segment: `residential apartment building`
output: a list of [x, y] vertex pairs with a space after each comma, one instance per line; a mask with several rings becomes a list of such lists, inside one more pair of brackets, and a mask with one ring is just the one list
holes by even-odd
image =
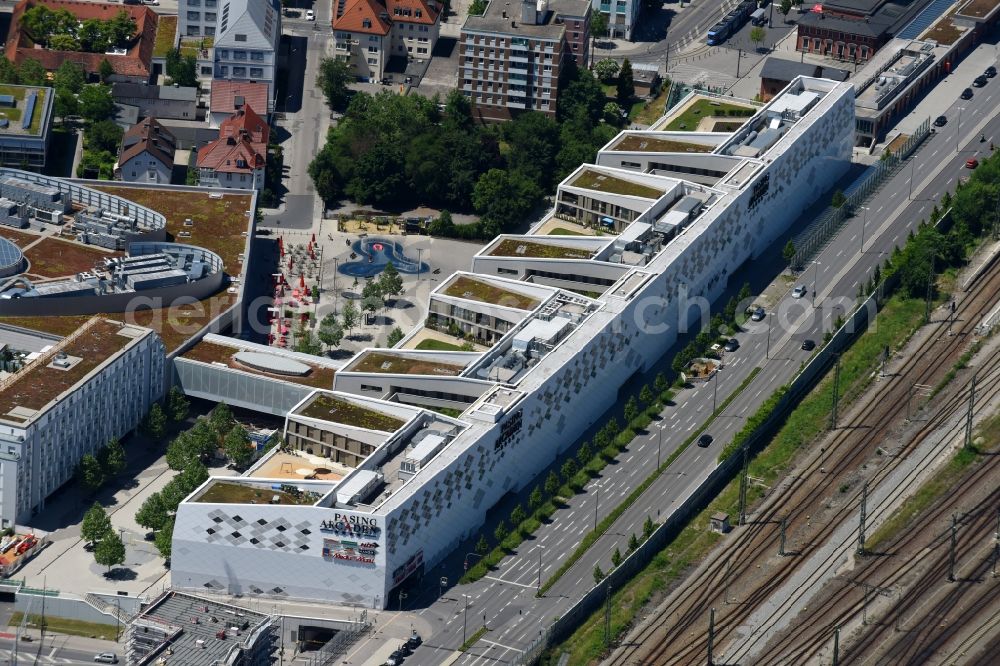
[[632, 40], [634, 30], [637, 24], [642, 5], [641, 0], [592, 0], [593, 11], [603, 13], [607, 19], [608, 31], [606, 35], [595, 35], [596, 38], [608, 37], [618, 39]]
[[128, 130], [124, 133], [118, 159], [114, 168], [115, 178], [128, 182], [156, 183], [167, 184], [171, 182], [176, 144], [175, 137], [154, 118], [148, 117]]
[[[422, 0], [346, 0], [335, 4], [332, 24], [334, 32], [335, 52], [338, 58], [346, 60], [359, 78], [378, 81], [384, 77], [391, 58], [424, 60], [430, 58], [438, 38], [440, 27], [440, 12], [436, 4]], [[403, 63], [399, 71], [406, 68]]]
[[216, 33], [218, 16], [218, 0], [178, 0], [178, 23], [177, 34], [181, 37], [214, 37]]
[[278, 0], [223, 0], [219, 15], [214, 46], [214, 80], [259, 82], [268, 85], [268, 106], [260, 112], [270, 113], [274, 110], [275, 78], [277, 67], [277, 54], [281, 33], [280, 13]]
[[459, 74], [460, 89], [472, 102], [474, 114], [484, 121], [504, 121], [523, 111], [538, 111], [555, 116], [560, 73], [571, 58], [584, 65], [588, 56], [590, 3], [586, 0], [538, 0], [505, 4], [490, 2], [483, 16], [469, 16], [461, 30]]
[[197, 165], [200, 186], [250, 190], [260, 190], [264, 187], [269, 127], [265, 120], [255, 112], [249, 104], [246, 104], [220, 125], [219, 138], [198, 150]]
[[94, 454], [111, 439], [122, 437], [135, 428], [153, 403], [163, 395], [165, 355], [163, 343], [152, 330], [95, 317], [69, 337], [58, 343], [4, 383], [0, 392], [0, 528], [25, 522], [45, 505], [46, 498], [73, 477], [77, 464], [85, 454]]

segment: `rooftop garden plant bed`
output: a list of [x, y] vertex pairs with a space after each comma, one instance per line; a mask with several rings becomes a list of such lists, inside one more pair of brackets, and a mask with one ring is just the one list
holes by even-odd
[[695, 131], [701, 119], [708, 117], [749, 117], [756, 113], [756, 109], [750, 106], [725, 102], [718, 102], [705, 98], [697, 100], [690, 105], [664, 129], [671, 131]]
[[322, 497], [318, 493], [310, 492], [300, 492], [293, 486], [285, 484], [282, 490], [268, 488], [258, 485], [252, 485], [234, 482], [216, 480], [194, 501], [202, 503], [247, 504], [269, 504], [276, 496], [280, 505], [312, 505]]
[[538, 299], [516, 292], [505, 289], [495, 285], [466, 276], [459, 276], [451, 282], [444, 292], [448, 296], [475, 300], [487, 303], [526, 310], [534, 309], [539, 303]]
[[[4, 85], [0, 85], [0, 94], [13, 96], [17, 102], [16, 107], [6, 107], [0, 108], [0, 114], [10, 120], [10, 125], [4, 131], [5, 133], [35, 135], [40, 133], [42, 120], [44, 115], [44, 99], [47, 91], [43, 88], [38, 88]], [[20, 129], [25, 97], [33, 90], [36, 94], [36, 101], [30, 126], [25, 130]]]
[[366, 429], [387, 432], [394, 432], [404, 425], [404, 421], [394, 417], [327, 394], [320, 394], [299, 413], [309, 418], [329, 421]]
[[940, 20], [923, 34], [920, 39], [925, 40], [933, 40], [942, 45], [951, 45], [964, 33], [964, 29], [959, 27], [954, 24], [949, 15]]
[[690, 142], [671, 139], [664, 139], [631, 134], [626, 136], [612, 148], [617, 151], [669, 152], [684, 152], [707, 153], [713, 150], [712, 146]]
[[121, 325], [98, 318], [77, 336], [60, 349], [69, 356], [82, 359], [68, 369], [48, 368], [50, 360], [33, 364], [15, 376], [11, 382], [0, 393], [0, 417], [19, 406], [36, 410], [43, 407], [56, 397], [73, 386], [91, 371], [127, 345], [134, 338], [118, 335]]
[[174, 44], [178, 20], [178, 16], [163, 15], [158, 18], [156, 38], [154, 44], [153, 57], [165, 57]]
[[416, 345], [415, 349], [420, 350], [445, 351], [464, 351], [460, 345], [448, 343], [443, 341], [432, 339], [426, 339], [421, 341]]
[[30, 263], [29, 273], [43, 277], [51, 278], [68, 276], [78, 273], [91, 270], [95, 264], [106, 258], [122, 256], [123, 252], [115, 252], [104, 250], [99, 248], [53, 238], [45, 238], [26, 251], [25, 256]]
[[494, 256], [567, 259], [590, 259], [594, 253], [586, 249], [533, 242], [520, 239], [503, 239], [493, 250], [489, 255]]
[[591, 170], [584, 170], [570, 185], [574, 187], [627, 196], [635, 196], [650, 199], [657, 199], [664, 194], [662, 190]]
[[359, 372], [424, 375], [453, 376], [459, 375], [465, 366], [455, 364], [445, 363], [430, 359], [414, 356], [376, 352], [366, 352], [348, 371]]
[[252, 374], [267, 377], [277, 378], [285, 381], [317, 388], [331, 389], [333, 385], [335, 373], [334, 368], [308, 364], [312, 371], [305, 376], [285, 375], [275, 375], [244, 365], [233, 359], [233, 355], [238, 353], [238, 349], [224, 345], [220, 345], [202, 340], [183, 353], [182, 357], [207, 363], [222, 363], [231, 368]]
[[970, 16], [978, 18], [985, 18], [1000, 2], [1000, 0], [971, 0], [959, 9], [959, 13], [964, 16]]
[[22, 249], [27, 245], [35, 241], [39, 240], [42, 236], [34, 235], [16, 230], [8, 227], [0, 226], [0, 236], [9, 240]]

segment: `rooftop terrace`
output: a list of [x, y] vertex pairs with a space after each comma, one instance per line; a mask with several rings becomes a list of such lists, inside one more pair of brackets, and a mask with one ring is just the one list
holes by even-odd
[[[33, 410], [39, 410], [61, 394], [74, 386], [98, 366], [122, 350], [133, 340], [142, 335], [140, 329], [126, 327], [119, 323], [103, 319], [95, 318], [70, 338], [58, 344], [44, 356], [0, 385], [0, 417], [22, 422], [29, 421], [28, 417], [18, 418], [7, 414], [17, 407]], [[71, 358], [79, 359], [67, 369], [54, 368], [49, 365], [57, 352], [63, 352]], [[121, 335], [122, 330], [133, 335]]]
[[458, 376], [466, 366], [439, 361], [424, 355], [409, 355], [389, 353], [381, 351], [365, 351], [349, 366], [344, 370], [354, 372], [418, 375]]
[[709, 153], [715, 148], [709, 145], [674, 139], [666, 139], [634, 134], [625, 134], [621, 139], [609, 148], [614, 151], [645, 152], [682, 152]]
[[523, 257], [530, 258], [570, 259], [590, 259], [594, 255], [593, 251], [583, 248], [544, 243], [534, 242], [522, 239], [508, 239], [501, 240], [489, 253], [490, 256]]
[[503, 288], [493, 283], [479, 280], [467, 275], [459, 275], [447, 285], [443, 293], [449, 296], [474, 300], [486, 303], [526, 310], [531, 310], [537, 307], [541, 301], [535, 298], [522, 293]]
[[203, 339], [181, 355], [186, 358], [207, 363], [222, 363], [230, 368], [251, 374], [280, 380], [312, 387], [328, 389], [332, 388], [335, 374], [335, 370], [329, 367], [306, 363], [310, 369], [310, 373], [301, 376], [269, 373], [246, 365], [233, 358], [241, 349], [208, 341]]
[[663, 190], [602, 173], [594, 170], [585, 169], [569, 185], [574, 187], [620, 195], [642, 197], [648, 199], [657, 199], [664, 194]]
[[299, 480], [312, 480], [339, 481], [353, 469], [323, 457], [309, 454], [303, 451], [286, 451], [276, 450], [255, 466], [248, 476], [255, 478]]
[[326, 393], [319, 393], [312, 400], [296, 411], [296, 413], [309, 418], [333, 422], [365, 429], [391, 433], [396, 431], [404, 425], [404, 421], [394, 416], [377, 411]]
[[[297, 506], [314, 504], [321, 499], [322, 493], [311, 491], [300, 492], [293, 486], [289, 484], [283, 484], [281, 489], [275, 489], [260, 483], [250, 483], [218, 479], [213, 479], [205, 489], [191, 500], [202, 503], [245, 504], [265, 504], [272, 503]], [[274, 497], [278, 497], [278, 502], [273, 502]]]

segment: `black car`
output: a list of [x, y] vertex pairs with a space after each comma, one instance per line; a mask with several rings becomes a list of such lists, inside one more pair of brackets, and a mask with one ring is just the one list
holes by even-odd
[[990, 66], [985, 70], [984, 75], [988, 78], [994, 78], [997, 74], [997, 70], [995, 66]]
[[960, 95], [961, 99], [966, 100], [972, 99], [973, 95], [973, 92], [971, 88], [965, 88]]
[[713, 436], [706, 434], [702, 434], [699, 438], [697, 443], [698, 447], [705, 448], [711, 445], [713, 441]]
[[946, 117], [942, 115], [937, 117], [934, 122], [934, 125], [938, 127], [942, 127], [947, 123], [947, 119]]
[[724, 345], [724, 350], [727, 352], [735, 352], [740, 346], [738, 341], [734, 338], [729, 338]]
[[273, 233], [271, 229], [265, 228], [259, 228], [256, 232], [258, 236], [269, 236]]
[[801, 349], [807, 351], [811, 351], [816, 348], [816, 344], [812, 339], [807, 339], [802, 342]]
[[422, 644], [422, 639], [420, 635], [414, 632], [407, 641], [407, 646], [414, 649], [418, 647]]
[[988, 82], [987, 76], [980, 75], [974, 79], [973, 84], [974, 87], [981, 87], [985, 86]]

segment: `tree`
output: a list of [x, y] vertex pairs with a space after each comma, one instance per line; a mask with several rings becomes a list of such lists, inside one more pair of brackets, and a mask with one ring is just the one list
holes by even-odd
[[362, 291], [362, 299], [373, 297], [382, 300], [383, 294], [381, 287], [381, 284], [379, 280], [371, 279], [370, 278], [366, 281]]
[[599, 11], [591, 12], [590, 23], [590, 30], [592, 41], [592, 45], [597, 43], [598, 40], [602, 40], [607, 37], [608, 31], [608, 17]]
[[570, 483], [579, 470], [576, 462], [572, 458], [565, 460], [561, 468], [561, 474], [565, 483]]
[[656, 376], [654, 380], [654, 386], [657, 392], [662, 394], [668, 387], [668, 384], [664, 375], [661, 371]]
[[53, 86], [58, 90], [67, 90], [73, 93], [80, 93], [83, 89], [86, 82], [86, 74], [82, 67], [71, 61], [67, 60], [62, 62], [53, 75]]
[[792, 260], [796, 254], [796, 249], [793, 240], [789, 239], [784, 247], [782, 252], [782, 256], [786, 263], [790, 264]]
[[81, 525], [81, 538], [88, 542], [92, 546], [96, 543], [101, 541], [106, 535], [113, 532], [113, 528], [109, 518], [103, 506], [96, 501], [84, 515]]
[[102, 83], [106, 82], [110, 77], [114, 75], [114, 67], [106, 57], [100, 63], [98, 69], [99, 77]]
[[180, 434], [168, 445], [165, 456], [169, 468], [179, 472], [189, 460], [193, 457], [201, 456], [191, 434], [185, 432]]
[[167, 410], [172, 420], [176, 422], [183, 421], [188, 415], [190, 404], [181, 390], [176, 386], [172, 386], [167, 397]]
[[80, 482], [89, 493], [95, 493], [103, 484], [105, 479], [103, 470], [99, 462], [95, 456], [91, 454], [85, 454], [81, 459], [77, 467], [77, 476]]
[[55, 90], [54, 105], [54, 111], [55, 115], [64, 120], [71, 116], [75, 116], [79, 114], [79, 106], [77, 98], [71, 91], [63, 88], [59, 88]]
[[595, 565], [593, 572], [593, 576], [595, 585], [600, 583], [605, 577], [605, 575], [599, 565]]
[[297, 334], [297, 340], [294, 349], [295, 352], [313, 355], [321, 355], [323, 351], [321, 342], [313, 332], [301, 326]]
[[350, 333], [357, 324], [358, 322], [358, 311], [356, 306], [349, 300], [345, 305], [341, 313], [343, 326]]
[[373, 317], [375, 313], [383, 306], [383, 302], [381, 298], [377, 296], [372, 295], [363, 298], [362, 303], [362, 309], [368, 314], [369, 318]]
[[469, 7], [468, 14], [471, 16], [481, 16], [485, 13], [487, 6], [486, 0], [473, 0]]
[[639, 411], [637, 402], [634, 395], [629, 397], [624, 407], [623, 415], [627, 423], [631, 423], [638, 417]]
[[633, 552], [639, 547], [639, 542], [634, 532], [630, 536], [628, 543], [628, 552]]
[[383, 270], [378, 282], [380, 292], [383, 297], [388, 296], [397, 296], [403, 292], [403, 282], [402, 278], [392, 262], [390, 261]]
[[171, 555], [172, 535], [175, 519], [171, 516], [166, 522], [161, 530], [155, 534], [154, 544], [163, 558], [169, 559]]
[[158, 403], [154, 402], [151, 406], [149, 411], [145, 417], [142, 430], [152, 439], [159, 440], [164, 436], [166, 431], [166, 416]]
[[529, 495], [528, 500], [528, 506], [532, 512], [536, 511], [542, 504], [544, 500], [541, 490], [538, 486], [535, 486]]
[[475, 546], [474, 551], [481, 556], [486, 555], [489, 551], [489, 544], [485, 536], [481, 534]]
[[643, 531], [644, 539], [647, 539], [651, 536], [655, 529], [655, 524], [652, 520], [650, 516], [647, 516], [645, 521], [643, 525]]
[[107, 567], [109, 572], [112, 567], [125, 562], [125, 547], [121, 539], [117, 533], [112, 530], [101, 539], [96, 545], [94, 552], [94, 558], [97, 563]]
[[43, 66], [36, 60], [30, 59], [25, 59], [18, 68], [18, 77], [21, 84], [38, 86], [47, 84], [47, 73]]
[[117, 438], [112, 438], [105, 447], [101, 450], [102, 458], [102, 465], [104, 472], [107, 477], [115, 477], [126, 469], [126, 454], [123, 446]]
[[254, 451], [251, 447], [249, 437], [245, 429], [241, 425], [237, 425], [229, 431], [225, 438], [223, 448], [227, 456], [233, 464], [239, 469], [244, 469], [250, 464], [254, 456]]
[[594, 73], [601, 82], [606, 83], [610, 83], [618, 74], [620, 67], [618, 63], [613, 59], [609, 58], [605, 58], [596, 63], [594, 67]]
[[115, 154], [117, 153], [122, 140], [123, 130], [120, 125], [109, 119], [104, 119], [93, 123], [87, 127], [85, 134], [85, 144], [88, 149], [99, 151], [106, 151]]
[[347, 62], [336, 58], [321, 58], [316, 82], [326, 99], [327, 103], [331, 110], [341, 112], [346, 109], [350, 98], [350, 91], [347, 85], [356, 78], [351, 71]]
[[623, 115], [623, 109], [618, 103], [609, 101], [604, 105], [603, 112], [603, 119], [605, 123], [616, 127], [622, 125]]
[[183, 497], [189, 494], [207, 480], [209, 476], [207, 469], [200, 459], [195, 458], [189, 461], [179, 475], [172, 480]]
[[544, 483], [544, 490], [546, 494], [551, 497], [554, 497], [558, 491], [560, 486], [558, 477], [554, 471], [550, 471]]
[[476, 211], [482, 216], [485, 234], [489, 237], [494, 237], [503, 231], [512, 227], [526, 218], [530, 211], [541, 201], [542, 192], [534, 182], [517, 172], [511, 172], [499, 169], [491, 169], [479, 178], [473, 191], [472, 201]]
[[219, 402], [211, 411], [209, 415], [209, 423], [218, 440], [222, 438], [235, 426], [235, 420], [232, 414], [231, 410], [225, 402]]
[[387, 339], [387, 346], [392, 347], [396, 346], [405, 336], [402, 330], [399, 326], [395, 326], [390, 332]]
[[593, 455], [593, 452], [589, 443], [585, 441], [579, 448], [576, 455], [576, 458], [580, 467], [585, 467], [590, 461]]
[[527, 517], [527, 515], [521, 504], [517, 504], [511, 512], [510, 519], [512, 524], [516, 529]]
[[751, 41], [755, 46], [755, 48], [759, 50], [761, 44], [766, 39], [766, 32], [764, 28], [760, 26], [756, 26], [751, 29], [749, 36]]
[[5, 57], [0, 56], [0, 83], [11, 84], [16, 84], [20, 82], [18, 67]]
[[182, 55], [178, 47], [168, 51], [166, 58], [166, 62], [165, 67], [167, 75], [171, 80], [175, 84], [186, 87], [194, 87], [198, 85], [197, 76], [197, 58], [193, 55]]
[[653, 402], [654, 398], [652, 391], [649, 385], [645, 384], [640, 391], [639, 395], [639, 399], [642, 404], [646, 407], [650, 406]]
[[582, 113], [592, 124], [596, 124], [600, 119], [606, 100], [606, 94], [598, 81], [588, 69], [578, 67], [571, 61], [562, 68], [560, 78], [565, 88], [560, 92], [557, 107], [558, 117], [560, 121], [577, 118]]
[[509, 535], [509, 531], [504, 521], [501, 520], [496, 527], [494, 531], [494, 536], [497, 542], [500, 543]]
[[787, 16], [790, 12], [792, 8], [792, 0], [781, 0], [781, 5], [780, 3], [779, 11], [783, 16]]
[[830, 205], [834, 208], [841, 208], [846, 204], [847, 200], [842, 190], [838, 189], [832, 194]]
[[619, 74], [616, 87], [617, 91], [617, 97], [620, 103], [626, 104], [635, 96], [635, 92], [632, 66], [628, 58], [624, 58]]
[[110, 85], [87, 85], [79, 95], [80, 114], [89, 121], [94, 122], [104, 119], [110, 119], [114, 113], [115, 105], [111, 93]]
[[169, 511], [164, 503], [162, 495], [159, 492], [155, 492], [146, 499], [140, 507], [135, 516], [136, 523], [141, 526], [154, 531], [161, 530], [169, 518]]
[[342, 340], [344, 334], [343, 330], [335, 314], [329, 313], [321, 320], [318, 335], [321, 342], [329, 347], [338, 347]]
[[611, 559], [613, 566], [617, 568], [620, 564], [622, 560], [622, 556], [620, 550], [616, 547], [612, 554]]

